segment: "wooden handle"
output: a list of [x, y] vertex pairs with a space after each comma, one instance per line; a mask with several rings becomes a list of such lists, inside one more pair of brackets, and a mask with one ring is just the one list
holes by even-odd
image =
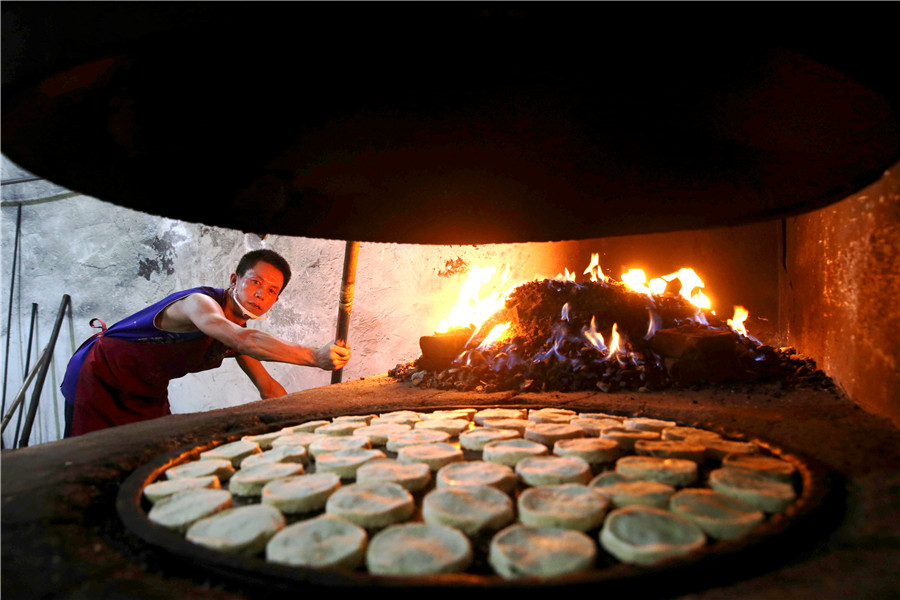
[[[349, 240], [346, 244], [337, 324], [335, 340], [338, 345], [347, 346], [349, 324], [355, 288], [355, 276], [358, 257], [359, 242]], [[332, 372], [331, 383], [340, 383], [342, 376], [342, 369], [337, 369]]]

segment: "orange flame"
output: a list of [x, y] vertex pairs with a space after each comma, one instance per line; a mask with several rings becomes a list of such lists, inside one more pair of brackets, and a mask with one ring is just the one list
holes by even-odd
[[734, 306], [734, 315], [732, 319], [728, 319], [727, 323], [730, 328], [737, 333], [746, 337], [748, 333], [744, 325], [744, 322], [749, 315], [749, 311], [742, 306]]
[[570, 272], [566, 267], [563, 273], [558, 273], [554, 278], [555, 280], [568, 281], [576, 281], [576, 272]]
[[607, 347], [604, 339], [601, 333], [596, 328], [596, 317], [592, 317], [590, 327], [583, 327], [582, 334], [591, 346], [603, 353], [607, 352]]
[[651, 292], [650, 288], [646, 286], [646, 275], [642, 269], [632, 268], [621, 275], [622, 282], [633, 291], [643, 294], [650, 294]]
[[617, 323], [614, 323], [612, 330], [611, 339], [609, 349], [609, 357], [613, 357], [621, 351], [620, 344], [620, 338], [619, 334], [617, 330]]
[[484, 339], [479, 345], [477, 349], [481, 350], [485, 349], [494, 343], [501, 340], [504, 334], [510, 326], [512, 324], [508, 323], [495, 325]]
[[507, 283], [509, 279], [509, 269], [507, 268], [499, 284], [492, 289], [483, 297], [482, 288], [492, 280], [497, 270], [494, 266], [472, 266], [467, 273], [467, 278], [460, 290], [457, 303], [440, 322], [435, 332], [442, 333], [453, 327], [468, 327], [472, 325], [479, 326], [490, 316], [503, 307], [505, 300], [511, 289], [501, 292], [499, 287]]
[[699, 308], [710, 308], [711, 304], [708, 298], [703, 294], [702, 289], [705, 286], [702, 280], [691, 268], [682, 268], [675, 274], [682, 284], [681, 295], [686, 299]]
[[592, 282], [604, 281], [608, 281], [609, 278], [603, 273], [599, 263], [599, 253], [592, 253], [591, 257], [591, 261], [583, 274], [590, 274]]

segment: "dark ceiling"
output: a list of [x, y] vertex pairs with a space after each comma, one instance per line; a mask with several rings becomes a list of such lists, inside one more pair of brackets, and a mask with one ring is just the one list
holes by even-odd
[[2, 2], [2, 152], [25, 169], [75, 191], [152, 214], [251, 232], [364, 241], [459, 244], [577, 239], [733, 225], [790, 216], [838, 201], [874, 182], [900, 158], [897, 37], [882, 3], [462, 3], [124, 2], [24, 3]]

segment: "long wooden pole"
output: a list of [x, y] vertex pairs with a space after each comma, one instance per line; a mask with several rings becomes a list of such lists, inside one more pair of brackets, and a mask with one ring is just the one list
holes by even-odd
[[[349, 240], [346, 244], [338, 315], [335, 340], [338, 345], [347, 345], [348, 332], [355, 288], [355, 279], [359, 247], [359, 242]], [[342, 379], [342, 369], [337, 369], [332, 372], [331, 384], [340, 383]]]
[[52, 355], [67, 309], [71, 302], [71, 298], [68, 294], [64, 294], [61, 302], [56, 320], [48, 344], [47, 349], [48, 354], [44, 359], [44, 363], [37, 377], [32, 394], [32, 398], [19, 439], [18, 447], [23, 447], [28, 446], [32, 428], [36, 415], [43, 385], [51, 362]]

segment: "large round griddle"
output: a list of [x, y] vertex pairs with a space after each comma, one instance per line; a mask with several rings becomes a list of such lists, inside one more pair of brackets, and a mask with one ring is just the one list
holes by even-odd
[[698, 552], [649, 567], [627, 565], [605, 556], [601, 547], [596, 569], [559, 578], [508, 580], [486, 571], [423, 577], [390, 577], [370, 575], [363, 570], [317, 569], [279, 565], [266, 562], [263, 557], [230, 555], [188, 542], [183, 536], [147, 520], [148, 503], [143, 497], [143, 487], [159, 478], [168, 468], [197, 458], [201, 452], [248, 435], [274, 431], [298, 422], [278, 423], [179, 449], [160, 456], [134, 471], [121, 485], [116, 504], [118, 514], [127, 529], [160, 554], [197, 568], [197, 575], [253, 588], [295, 590], [308, 588], [381, 587], [398, 590], [456, 588], [472, 591], [506, 589], [516, 590], [538, 587], [571, 590], [601, 586], [605, 592], [677, 593], [744, 578], [781, 565], [831, 528], [828, 519], [832, 488], [829, 471], [807, 457], [757, 438], [750, 439], [737, 432], [726, 431], [712, 423], [690, 423], [675, 421], [679, 424], [714, 431], [730, 439], [741, 439], [758, 443], [766, 452], [795, 464], [799, 479], [798, 498], [784, 513], [769, 516], [764, 523], [739, 540], [712, 541]]

